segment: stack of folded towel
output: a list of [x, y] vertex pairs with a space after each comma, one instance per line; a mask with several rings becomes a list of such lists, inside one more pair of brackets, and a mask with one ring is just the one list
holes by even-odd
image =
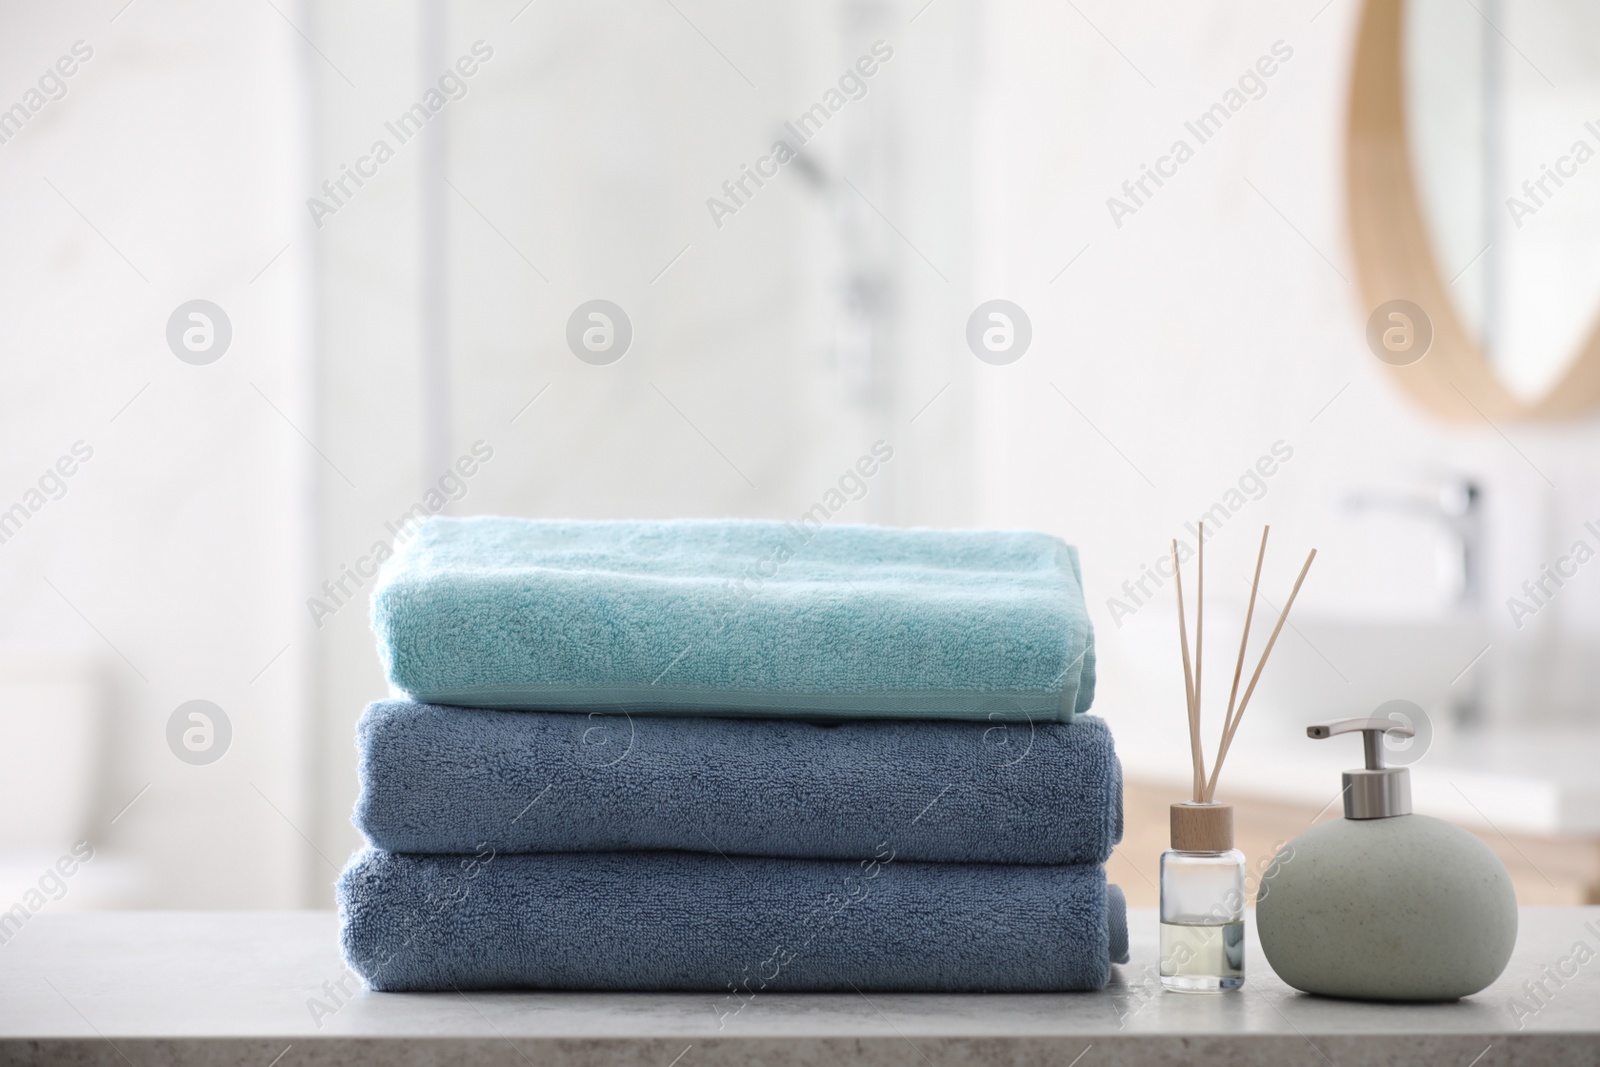
[[371, 704], [357, 728], [361, 791], [354, 820], [370, 842], [341, 875], [338, 890], [346, 962], [376, 990], [499, 988], [703, 990], [746, 996], [758, 990], [1056, 991], [1100, 988], [1127, 950], [1123, 900], [1102, 866], [1121, 835], [1121, 775], [1105, 723], [1082, 714], [1092, 700], [1094, 655], [1074, 549], [1047, 535], [806, 526], [750, 521], [602, 523], [433, 518], [383, 568], [372, 615], [390, 682], [411, 699]]

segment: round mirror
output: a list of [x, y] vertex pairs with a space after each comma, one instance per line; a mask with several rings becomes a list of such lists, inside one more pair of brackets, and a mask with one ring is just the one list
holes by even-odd
[[[1367, 0], [1359, 33], [1351, 95], [1347, 184], [1354, 251], [1374, 349], [1408, 392], [1437, 414], [1453, 418], [1577, 416], [1600, 404], [1600, 91], [1600, 7], [1584, 0]], [[1403, 343], [1415, 335], [1429, 339], [1427, 347], [1408, 355]]]

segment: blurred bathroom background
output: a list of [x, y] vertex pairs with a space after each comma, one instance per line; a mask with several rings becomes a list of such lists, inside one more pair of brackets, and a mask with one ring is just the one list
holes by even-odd
[[[1600, 900], [1600, 563], [1536, 585], [1580, 541], [1600, 550], [1600, 428], [1594, 419], [1441, 418], [1413, 400], [1371, 350], [1346, 197], [1346, 124], [1359, 0], [1220, 0], [1148, 10], [1106, 2], [567, 0], [372, 2], [111, 0], [0, 7], [0, 187], [9, 206], [0, 267], [0, 910], [78, 839], [96, 850], [51, 908], [329, 907], [332, 879], [355, 844], [353, 722], [386, 689], [365, 618], [373, 558], [414, 510], [566, 517], [799, 516], [880, 440], [894, 457], [846, 501], [836, 521], [1045, 529], [1080, 546], [1101, 658], [1098, 702], [1128, 764], [1130, 829], [1112, 869], [1135, 903], [1150, 904], [1167, 800], [1182, 798], [1187, 764], [1171, 583], [1151, 576], [1172, 540], [1208, 514], [1208, 663], [1217, 687], [1227, 682], [1262, 523], [1271, 523], [1262, 615], [1272, 620], [1308, 547], [1320, 551], [1219, 789], [1266, 846], [1338, 811], [1338, 772], [1360, 753], [1304, 738], [1305, 723], [1404, 700], [1428, 727], [1412, 752], [1418, 807], [1478, 831], [1512, 866], [1526, 904]], [[1465, 4], [1415, 0], [1405, 13], [1411, 162], [1440, 273], [1486, 357], [1518, 396], [1544, 393], [1585, 345], [1600, 286], [1600, 163], [1571, 162], [1534, 202], [1521, 190], [1583, 141], [1600, 144], [1600, 25], [1580, 0]], [[978, 358], [968, 320], [991, 299], [1021, 308], [1031, 340], [1012, 362]], [[568, 321], [593, 299], [620, 307], [631, 338], [619, 359], [580, 358]], [[1208, 690], [1213, 728], [1227, 689]]]

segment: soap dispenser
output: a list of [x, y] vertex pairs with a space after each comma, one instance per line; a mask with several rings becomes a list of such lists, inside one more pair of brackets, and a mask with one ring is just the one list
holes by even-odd
[[1304, 992], [1347, 998], [1389, 1001], [1449, 1001], [1478, 992], [1495, 980], [1506, 966], [1515, 944], [1518, 916], [1512, 881], [1503, 864], [1480, 839], [1446, 822], [1412, 812], [1409, 769], [1383, 766], [1383, 734], [1412, 737], [1412, 728], [1396, 719], [1352, 718], [1309, 726], [1307, 736], [1317, 740], [1360, 731], [1366, 766], [1343, 774], [1344, 818], [1313, 826], [1280, 850], [1260, 882], [1256, 912], [1259, 941], [1268, 961], [1281, 980]]

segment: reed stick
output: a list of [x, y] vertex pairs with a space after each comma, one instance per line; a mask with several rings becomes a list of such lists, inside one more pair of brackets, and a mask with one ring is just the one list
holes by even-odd
[[[1194, 672], [1194, 729], [1196, 736], [1200, 735], [1203, 718], [1203, 621], [1204, 599], [1204, 546], [1205, 538], [1203, 520], [1197, 523], [1197, 562], [1198, 574], [1196, 598], [1197, 621]], [[1203, 757], [1204, 747], [1202, 742], [1201, 747], [1200, 781], [1202, 796], [1206, 779]]]
[[1317, 553], [1314, 547], [1309, 553], [1293, 586], [1291, 593], [1256, 666], [1230, 727], [1226, 729], [1221, 741], [1217, 759], [1205, 790], [1204, 799], [1209, 801], [1214, 794], [1218, 776], [1223, 763], [1231, 747], [1231, 742], [1272, 650]]
[[1253, 618], [1253, 614], [1270, 526], [1264, 525], [1256, 564], [1251, 583], [1251, 588], [1234, 675], [1232, 681], [1227, 709], [1225, 715], [1222, 737], [1226, 736], [1235, 718], [1236, 702], [1248, 640]]
[[1171, 544], [1171, 551], [1178, 604], [1180, 641], [1186, 691], [1187, 709], [1193, 769], [1193, 798], [1195, 802], [1201, 801], [1205, 780], [1202, 753], [1200, 743], [1194, 679], [1189, 652], [1186, 627], [1186, 614], [1182, 589], [1181, 570], [1177, 548], [1177, 541], [1174, 537]]

